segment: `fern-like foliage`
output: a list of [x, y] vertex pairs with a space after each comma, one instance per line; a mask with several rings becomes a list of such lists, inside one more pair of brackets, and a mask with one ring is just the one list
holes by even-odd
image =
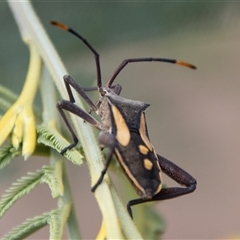
[[5, 145], [4, 147], [0, 148], [0, 169], [4, 168], [6, 165], [10, 163], [12, 159], [21, 154], [21, 150], [16, 150], [12, 145], [12, 144], [8, 143], [10, 144]]
[[41, 179], [44, 173], [40, 172], [42, 171], [38, 171], [34, 173], [28, 173], [28, 175], [21, 178], [16, 181], [18, 182], [13, 183], [11, 187], [10, 188], [6, 190], [6, 192], [2, 197], [0, 203], [0, 217], [21, 197], [27, 194], [37, 186], [41, 181]]
[[55, 198], [63, 195], [64, 191], [64, 188], [62, 180], [62, 173], [63, 163], [62, 161], [58, 161], [60, 162], [56, 162], [53, 166], [43, 166], [41, 171], [44, 173], [44, 174], [41, 179], [42, 184], [43, 183], [47, 183], [51, 191], [52, 197]]
[[67, 220], [70, 213], [71, 208], [71, 204], [65, 204], [63, 207], [56, 210], [51, 211], [51, 215], [50, 213], [48, 220], [48, 224], [50, 225], [50, 235], [49, 239], [62, 239], [63, 231]]
[[69, 215], [71, 208], [71, 204], [67, 204], [63, 207], [58, 209], [51, 210], [53, 211], [47, 213], [43, 213], [41, 216], [37, 216], [33, 218], [29, 219], [28, 218], [25, 222], [14, 228], [8, 233], [1, 238], [1, 240], [16, 240], [23, 239], [27, 237], [46, 225], [50, 225], [50, 235], [49, 239], [62, 239], [63, 232], [65, 224]]
[[[60, 153], [63, 148], [71, 144], [64, 138], [55, 130], [48, 127], [44, 125], [39, 125], [37, 126], [38, 140], [37, 138], [38, 143], [41, 143], [52, 148], [56, 150]], [[79, 165], [83, 164], [82, 163], [83, 155], [79, 154], [81, 153], [74, 148], [72, 149], [67, 151], [64, 155], [65, 157], [73, 163]]]
[[21, 197], [27, 194], [37, 186], [41, 181], [43, 174], [41, 171], [38, 171], [34, 173], [28, 173], [28, 175], [21, 178], [16, 181], [18, 182], [13, 183], [11, 187], [10, 188], [6, 190], [6, 192], [2, 197], [0, 203], [0, 217]]
[[16, 240], [23, 239], [27, 237], [38, 230], [44, 226], [48, 224], [49, 213], [45, 213], [41, 216], [37, 216], [33, 218], [29, 219], [28, 218], [25, 222], [18, 226], [14, 228], [8, 233], [1, 238], [3, 240]]
[[[2, 197], [0, 203], [0, 217], [21, 197], [27, 194], [37, 186], [38, 184], [43, 183], [47, 183], [51, 189], [52, 195], [55, 198], [61, 195], [63, 195], [64, 189], [63, 190], [62, 175], [62, 165], [60, 161], [53, 166], [43, 166], [43, 168], [33, 173], [32, 172], [28, 173], [28, 175], [21, 178], [16, 181], [18, 182], [13, 183], [11, 187], [10, 188], [6, 190], [6, 192]], [[54, 166], [57, 165], [59, 166]]]

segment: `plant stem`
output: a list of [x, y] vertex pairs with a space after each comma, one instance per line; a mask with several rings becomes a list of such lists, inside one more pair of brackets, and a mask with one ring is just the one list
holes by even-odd
[[[29, 38], [33, 40], [49, 72], [63, 99], [68, 99], [67, 93], [62, 79], [63, 75], [67, 73], [55, 50], [46, 34], [29, 1], [25, 0], [24, 2], [20, 1], [13, 2], [10, 0], [7, 0], [13, 12], [20, 30], [23, 39], [25, 42]], [[71, 113], [71, 118], [79, 139], [83, 147], [91, 176], [92, 185], [97, 181], [104, 166], [103, 162], [103, 158], [91, 126]], [[95, 196], [100, 207], [106, 227], [106, 239], [123, 239], [122, 232], [118, 217], [116, 211], [115, 205], [112, 194], [109, 187], [108, 174], [95, 192]], [[80, 108], [84, 109], [83, 105], [78, 96], [74, 95], [76, 102]], [[132, 236], [128, 237], [134, 239], [136, 235], [140, 236], [137, 232], [136, 228], [132, 227]], [[120, 210], [123, 215], [127, 216], [127, 212], [124, 210]], [[115, 200], [119, 201], [118, 196], [114, 196]], [[126, 217], [127, 221], [131, 221], [129, 217]], [[141, 237], [137, 238], [141, 240]]]

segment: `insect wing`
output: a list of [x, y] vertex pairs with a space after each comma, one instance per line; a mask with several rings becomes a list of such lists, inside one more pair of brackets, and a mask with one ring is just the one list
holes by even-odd
[[135, 187], [142, 198], [151, 198], [157, 193], [161, 190], [161, 171], [156, 154], [149, 140], [147, 135], [147, 131], [145, 121], [144, 112], [140, 110], [136, 111], [136, 109], [134, 110], [130, 107], [127, 112], [131, 112], [131, 118], [125, 115], [123, 111], [123, 106], [119, 107], [113, 104], [109, 104], [110, 109], [110, 113], [112, 125], [112, 134], [116, 136], [117, 143], [115, 147], [115, 153], [119, 162], [124, 170], [127, 176], [131, 181]]

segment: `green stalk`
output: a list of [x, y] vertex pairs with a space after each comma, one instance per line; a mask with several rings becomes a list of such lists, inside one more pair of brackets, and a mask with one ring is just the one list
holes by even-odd
[[[50, 159], [52, 166], [59, 162], [61, 162], [62, 169], [61, 176], [63, 183], [63, 195], [59, 197], [59, 207], [64, 207], [66, 204], [71, 206], [69, 215], [67, 219], [67, 227], [70, 240], [71, 239], [81, 239], [78, 223], [75, 212], [74, 204], [70, 186], [68, 179], [66, 168], [63, 157], [62, 157], [54, 150], [50, 150]], [[41, 93], [43, 105], [43, 119], [46, 124], [51, 128], [55, 128], [60, 129], [59, 114], [56, 107], [56, 92], [55, 87], [48, 72], [44, 66], [41, 82]]]
[[[8, 2], [16, 20], [20, 30], [20, 32], [24, 41], [28, 41], [30, 39], [34, 42], [39, 53], [61, 95], [63, 99], [68, 99], [62, 78], [67, 72], [45, 32], [29, 1], [19, 1], [13, 2], [8, 0]], [[100, 175], [100, 173], [104, 166], [103, 163], [103, 159], [97, 142], [90, 125], [84, 122], [76, 116], [71, 115], [72, 121], [77, 133], [78, 138], [83, 146], [91, 177], [92, 185], [96, 182]], [[123, 239], [121, 227], [118, 220], [119, 214], [117, 214], [115, 206], [107, 179], [109, 180], [107, 174], [105, 179], [95, 191], [95, 196], [103, 216], [103, 220], [106, 225], [106, 239]], [[132, 235], [127, 238], [136, 238], [141, 239], [140, 235], [132, 223], [125, 210], [120, 209], [121, 213], [126, 216], [126, 225], [128, 222], [132, 226], [131, 231]], [[74, 96], [79, 107], [84, 109], [83, 105], [78, 96]], [[120, 202], [120, 201], [114, 193], [114, 200]]]

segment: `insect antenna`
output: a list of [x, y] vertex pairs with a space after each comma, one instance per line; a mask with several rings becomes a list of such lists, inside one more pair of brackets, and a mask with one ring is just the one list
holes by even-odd
[[58, 27], [71, 33], [77, 37], [91, 50], [94, 55], [95, 59], [97, 74], [97, 84], [98, 88], [101, 88], [102, 86], [101, 74], [100, 61], [98, 52], [91, 46], [89, 42], [78, 33], [74, 30], [66, 25], [55, 21], [53, 21], [49, 22], [53, 25]]
[[106, 85], [107, 87], [111, 87], [112, 84], [118, 75], [128, 63], [139, 62], [164, 62], [181, 65], [190, 68], [195, 69], [197, 68], [193, 65], [186, 62], [181, 61], [172, 59], [160, 58], [130, 58], [132, 59], [127, 59], [122, 62], [115, 71], [112, 76], [109, 80]]

